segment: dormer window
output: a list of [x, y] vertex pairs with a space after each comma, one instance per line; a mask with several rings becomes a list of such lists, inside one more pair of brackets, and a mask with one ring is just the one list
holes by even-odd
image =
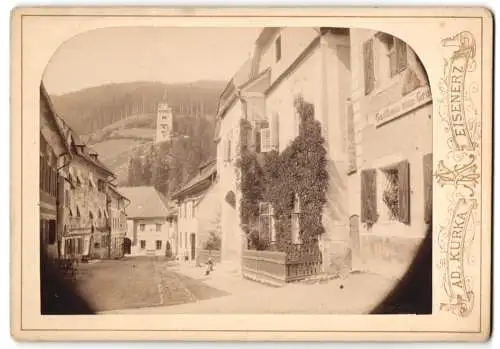
[[275, 42], [275, 46], [276, 62], [280, 61], [282, 56], [281, 38], [281, 36], [278, 36]]

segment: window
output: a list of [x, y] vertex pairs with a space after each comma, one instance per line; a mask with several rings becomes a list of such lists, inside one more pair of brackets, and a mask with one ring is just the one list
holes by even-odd
[[367, 95], [373, 91], [375, 84], [374, 58], [373, 43], [373, 39], [370, 39], [363, 44], [363, 49], [364, 71], [364, 85], [365, 95]]
[[82, 254], [83, 252], [83, 239], [81, 238], [77, 238], [75, 239], [76, 241], [76, 250], [78, 254]]
[[184, 245], [186, 249], [188, 246], [187, 240], [188, 240], [187, 236], [187, 232], [186, 231], [184, 237], [184, 242], [185, 244]]
[[261, 132], [261, 145], [260, 143], [261, 148], [261, 152], [264, 153], [271, 151], [271, 133], [269, 128], [262, 128], [260, 132]]
[[399, 174], [397, 168], [390, 168], [382, 170], [384, 182], [383, 187], [383, 201], [386, 205], [387, 217], [388, 220], [398, 220], [399, 216], [400, 205], [399, 200]]
[[65, 192], [65, 206], [69, 208], [71, 206], [70, 195], [69, 190], [66, 189]]
[[76, 181], [77, 185], [81, 186], [83, 184], [83, 180], [82, 179], [80, 170], [77, 170], [76, 179]]
[[162, 241], [160, 240], [156, 240], [156, 248], [157, 250], [161, 250], [162, 248]]
[[398, 221], [402, 223], [409, 224], [410, 222], [409, 199], [410, 192], [409, 183], [409, 163], [405, 160], [393, 166], [391, 166], [381, 169], [382, 177], [381, 188], [381, 200], [383, 203], [381, 214], [385, 220], [392, 221]]
[[193, 202], [192, 209], [192, 217], [195, 218], [196, 207], [194, 203]]
[[78, 218], [82, 217], [81, 216], [79, 207], [77, 205], [76, 210], [77, 219]]
[[97, 181], [97, 188], [99, 192], [104, 192], [105, 190], [105, 182], [103, 180], [99, 179]]
[[161, 224], [156, 224], [156, 232], [161, 232]]
[[280, 61], [282, 56], [281, 38], [281, 36], [278, 36], [275, 42], [275, 44], [276, 62]]
[[94, 218], [94, 216], [92, 212], [92, 211], [89, 210], [89, 218], [91, 222]]
[[298, 194], [295, 194], [294, 197], [293, 205], [293, 209], [291, 219], [291, 225], [292, 234], [291, 238], [293, 243], [299, 243], [300, 241], [300, 215], [301, 211], [300, 206], [300, 198]]
[[101, 244], [102, 248], [105, 248], [109, 247], [109, 236], [105, 234], [102, 234], [101, 237]]
[[260, 238], [267, 240], [274, 241], [275, 239], [273, 225], [273, 211], [272, 207], [269, 203], [265, 202], [259, 202], [259, 216], [260, 234]]
[[142, 233], [145, 229], [145, 224], [140, 224], [140, 230]]
[[140, 240], [140, 247], [141, 249], [145, 249], [146, 247], [146, 241], [144, 240]]

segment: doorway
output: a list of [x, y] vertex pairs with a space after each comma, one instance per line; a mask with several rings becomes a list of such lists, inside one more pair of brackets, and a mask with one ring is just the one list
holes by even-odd
[[123, 248], [124, 254], [130, 255], [131, 253], [131, 240], [128, 238], [124, 238], [123, 244]]
[[190, 238], [191, 256], [191, 260], [194, 260], [196, 256], [195, 257], [196, 247], [196, 235], [193, 233], [190, 234]]
[[172, 256], [172, 254], [171, 245], [169, 241], [166, 241], [166, 244], [165, 255], [167, 258], [171, 258]]

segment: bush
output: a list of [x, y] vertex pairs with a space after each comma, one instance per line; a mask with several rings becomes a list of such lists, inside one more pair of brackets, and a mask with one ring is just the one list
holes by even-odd
[[208, 240], [206, 241], [204, 245], [204, 249], [208, 250], [219, 251], [221, 248], [221, 239], [219, 235], [214, 232], [210, 232], [210, 236]]
[[269, 249], [270, 245], [270, 241], [261, 237], [259, 231], [257, 230], [252, 230], [250, 234], [249, 235], [249, 249], [254, 250], [260, 251]]

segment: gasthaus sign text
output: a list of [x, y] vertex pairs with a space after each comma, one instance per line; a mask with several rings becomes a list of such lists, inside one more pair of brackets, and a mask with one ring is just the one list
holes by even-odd
[[402, 98], [397, 102], [382, 108], [375, 113], [375, 119], [377, 127], [394, 119], [407, 113], [412, 110], [425, 104], [431, 101], [432, 99], [430, 88], [428, 86], [424, 86], [416, 89]]

